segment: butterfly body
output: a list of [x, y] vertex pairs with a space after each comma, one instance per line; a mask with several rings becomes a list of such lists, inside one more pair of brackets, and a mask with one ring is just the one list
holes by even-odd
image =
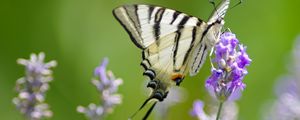
[[229, 5], [229, 0], [223, 0], [210, 18], [207, 23], [202, 20], [178, 11], [162, 7], [149, 5], [124, 5], [112, 10], [115, 17], [125, 29], [129, 35], [133, 43], [142, 50], [142, 59], [141, 65], [144, 70], [143, 75], [147, 76], [150, 80], [147, 86], [153, 90], [150, 96], [141, 107], [142, 108], [149, 100], [154, 99], [161, 101], [166, 97], [171, 86], [179, 85], [188, 73], [192, 76], [196, 75], [199, 71], [205, 60], [207, 53], [215, 44], [217, 42], [221, 32], [220, 32], [224, 24], [224, 20], [223, 19], [226, 11]]

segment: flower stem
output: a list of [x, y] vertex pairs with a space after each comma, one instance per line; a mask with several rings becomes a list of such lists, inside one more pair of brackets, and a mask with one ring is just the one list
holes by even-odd
[[216, 120], [219, 120], [221, 115], [222, 108], [223, 104], [223, 101], [220, 101], [220, 102], [217, 115], [216, 118]]

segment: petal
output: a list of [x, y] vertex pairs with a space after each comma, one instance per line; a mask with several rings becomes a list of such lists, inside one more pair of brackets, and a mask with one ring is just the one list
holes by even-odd
[[193, 108], [191, 112], [189, 113], [193, 116], [195, 116], [199, 119], [203, 120], [207, 120], [208, 116], [206, 114], [203, 109], [204, 107], [204, 103], [202, 101], [198, 100], [196, 100], [193, 105]]
[[110, 83], [109, 82], [106, 72], [106, 68], [108, 63], [108, 59], [106, 58], [104, 58], [100, 66], [96, 68], [94, 74], [96, 75], [94, 76], [99, 76], [102, 83], [106, 85], [106, 84]]

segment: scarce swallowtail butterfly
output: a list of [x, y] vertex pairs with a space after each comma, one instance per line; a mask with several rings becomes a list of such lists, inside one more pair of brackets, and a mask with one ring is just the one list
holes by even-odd
[[150, 96], [142, 105], [138, 111], [142, 109], [150, 100], [154, 102], [146, 114], [143, 119], [147, 119], [147, 118], [158, 101], [163, 101], [167, 96], [170, 87], [174, 85], [179, 86], [182, 81], [188, 72], [192, 76], [196, 75], [199, 71], [205, 60], [209, 49], [210, 51], [218, 40], [221, 33], [221, 30], [224, 24], [224, 16], [229, 6], [230, 0], [222, 0], [218, 6], [217, 6], [207, 22], [197, 18], [178, 11], [162, 7], [156, 6], [139, 4], [129, 5], [125, 5], [118, 7], [113, 10], [113, 15], [127, 31], [133, 43], [142, 50], [142, 60], [141, 65], [144, 69], [143, 75], [148, 76], [150, 79], [147, 86], [152, 89]]

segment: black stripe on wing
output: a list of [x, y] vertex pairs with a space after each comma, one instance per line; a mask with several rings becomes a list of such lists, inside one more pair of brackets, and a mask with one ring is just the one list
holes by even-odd
[[[194, 46], [197, 32], [197, 28], [195, 26], [192, 31], [192, 40], [189, 48], [186, 53], [184, 57], [183, 64], [187, 64], [186, 63], [188, 59], [188, 57], [191, 51]], [[200, 42], [201, 44], [201, 41]]]
[[[138, 42], [137, 36], [138, 38], [139, 36], [134, 35], [134, 32], [138, 32], [137, 30], [135, 31], [131, 31], [131, 29], [126, 25], [126, 22], [125, 22], [120, 19], [121, 18], [118, 14], [117, 16], [118, 13], [117, 13], [118, 10], [121, 11], [121, 9], [124, 9], [125, 10], [125, 14], [128, 16], [129, 16], [128, 10], [125, 9], [125, 7], [121, 7], [117, 8], [113, 10], [113, 14], [114, 16], [117, 20], [123, 27], [126, 31], [130, 37], [133, 43], [138, 47], [142, 49], [144, 49], [144, 46]], [[128, 17], [130, 20], [129, 22], [134, 23], [134, 20], [133, 22], [132, 17]], [[137, 4], [135, 8], [136, 10], [137, 6]], [[138, 14], [135, 11], [136, 15]], [[119, 15], [120, 14], [122, 13], [119, 13]], [[128, 25], [128, 21], [127, 23]], [[139, 39], [141, 39], [140, 37]]]
[[[176, 57], [178, 52], [179, 41], [181, 37], [181, 29], [184, 27], [182, 26], [181, 25], [184, 25], [190, 18], [186, 16], [180, 21], [179, 25], [181, 26], [178, 26], [177, 29], [179, 29], [175, 32], [177, 33], [175, 39], [174, 43], [175, 45], [174, 44], [173, 55], [173, 67], [175, 68], [176, 61]], [[177, 70], [175, 69], [174, 69], [175, 71]]]
[[170, 24], [173, 24], [174, 22], [177, 18], [179, 14], [182, 14], [180, 12], [176, 12], [173, 14], [173, 18]]
[[160, 23], [162, 19], [165, 9], [163, 8], [161, 8], [156, 12], [154, 20], [156, 24], [153, 25], [154, 33], [156, 41], [157, 40], [158, 40], [161, 33], [160, 32]]
[[190, 70], [191, 75], [195, 75], [200, 69], [204, 62], [206, 58], [205, 58], [207, 54], [207, 48], [208, 48], [206, 44], [202, 43], [202, 42], [204, 38], [204, 36], [206, 36], [209, 30], [214, 25], [218, 23], [219, 23], [219, 21], [215, 21], [215, 22], [207, 26], [207, 27], [203, 32], [200, 40], [199, 49], [194, 50], [194, 54], [197, 54], [192, 59], [193, 63], [191, 65], [191, 70], [190, 68], [191, 72]]

